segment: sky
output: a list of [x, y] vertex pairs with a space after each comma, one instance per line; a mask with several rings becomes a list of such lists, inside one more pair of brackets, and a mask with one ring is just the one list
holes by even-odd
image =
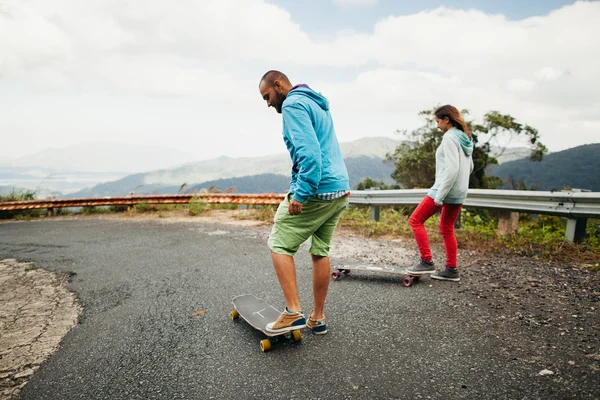
[[[365, 137], [385, 136], [400, 139], [397, 130], [412, 130], [424, 125], [418, 112], [446, 103], [469, 111], [469, 118], [478, 121], [491, 109], [514, 116], [520, 122], [538, 128], [541, 140], [552, 152], [600, 141], [600, 2], [545, 0], [518, 1], [464, 0], [435, 1], [373, 0], [146, 0], [141, 8], [137, 0], [0, 0], [0, 162], [28, 155], [47, 148], [103, 142], [167, 147], [191, 153], [198, 161], [224, 155], [236, 158], [286, 152], [281, 133], [281, 116], [266, 106], [257, 89], [261, 75], [272, 68], [285, 72], [293, 83], [306, 83], [329, 99], [338, 138], [342, 143]], [[516, 139], [510, 146], [523, 144]]]

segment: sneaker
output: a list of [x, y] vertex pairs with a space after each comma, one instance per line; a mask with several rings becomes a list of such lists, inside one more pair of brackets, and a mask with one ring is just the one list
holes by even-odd
[[266, 325], [266, 331], [273, 333], [284, 333], [299, 329], [306, 327], [306, 319], [304, 315], [300, 312], [294, 312], [288, 311], [287, 306], [285, 310], [275, 322], [270, 323]]
[[431, 274], [435, 272], [435, 267], [433, 261], [429, 262], [425, 261], [421, 259], [415, 266], [406, 270], [407, 273], [424, 274]]
[[313, 319], [311, 314], [306, 324], [307, 327], [311, 329], [313, 333], [319, 335], [323, 335], [327, 333], [327, 327], [326, 318], [324, 317], [321, 319]]
[[441, 280], [454, 281], [460, 281], [459, 273], [457, 269], [456, 268], [452, 268], [446, 267], [446, 269], [442, 271], [437, 272], [430, 277], [433, 279]]

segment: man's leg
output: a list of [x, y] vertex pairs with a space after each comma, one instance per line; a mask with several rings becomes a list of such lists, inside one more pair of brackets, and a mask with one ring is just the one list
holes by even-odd
[[274, 224], [269, 237], [268, 244], [271, 251], [272, 260], [277, 277], [285, 297], [287, 310], [284, 310], [278, 319], [272, 323], [267, 324], [266, 330], [275, 333], [284, 333], [291, 330], [303, 328], [306, 324], [306, 320], [301, 311], [296, 280], [296, 271], [293, 257], [302, 243], [308, 239], [312, 233], [312, 220], [303, 214], [293, 216], [289, 214], [288, 207], [290, 194], [288, 195], [280, 205], [275, 216]]
[[284, 293], [286, 301], [286, 305], [289, 311], [298, 312], [301, 310], [297, 288], [296, 275], [296, 271], [293, 257], [286, 254], [279, 254], [272, 251], [271, 254], [274, 267], [280, 284]]
[[310, 250], [313, 263], [313, 286], [314, 306], [311, 317], [315, 320], [322, 320], [323, 325], [319, 327], [310, 327], [315, 332], [321, 334], [327, 333], [324, 317], [324, 305], [327, 295], [330, 277], [330, 263], [329, 254], [331, 242], [335, 229], [341, 216], [346, 209], [348, 204], [348, 198], [346, 197], [326, 202], [327, 210], [322, 216], [325, 220], [317, 230], [313, 233], [311, 246]]
[[315, 319], [320, 319], [324, 318], [324, 305], [328, 289], [330, 278], [330, 266], [329, 257], [312, 255], [313, 267], [313, 279], [314, 309], [311, 317]]

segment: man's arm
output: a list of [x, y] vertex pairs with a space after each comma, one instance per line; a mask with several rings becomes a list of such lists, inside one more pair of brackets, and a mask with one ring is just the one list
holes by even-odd
[[294, 148], [296, 161], [299, 171], [297, 177], [295, 193], [293, 193], [293, 200], [302, 203], [316, 193], [321, 177], [322, 168], [321, 149], [308, 112], [301, 104], [294, 103], [283, 107], [282, 113], [284, 125]]

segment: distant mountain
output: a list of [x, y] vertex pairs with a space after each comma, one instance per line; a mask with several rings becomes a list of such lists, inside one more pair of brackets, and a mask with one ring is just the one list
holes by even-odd
[[[286, 152], [269, 156], [236, 158], [224, 157], [198, 162], [188, 162], [193, 156], [184, 152], [155, 147], [105, 143], [98, 143], [93, 145], [71, 146], [59, 149], [50, 149], [25, 157], [0, 161], [0, 186], [17, 187], [36, 191], [38, 198], [59, 192], [68, 194], [61, 197], [78, 197], [123, 195], [133, 191], [137, 193], [171, 193], [185, 183], [188, 187], [211, 182], [228, 187], [232, 179], [241, 177], [264, 176], [258, 180], [274, 190], [281, 187], [279, 179], [272, 176], [290, 176], [291, 162]], [[348, 169], [352, 188], [367, 177], [393, 184], [390, 176], [394, 166], [383, 162], [386, 154], [392, 153], [401, 142], [392, 138], [380, 137], [370, 137], [340, 144]], [[509, 149], [499, 159], [529, 154], [527, 149]], [[236, 179], [234, 186], [245, 187], [244, 183]], [[131, 169], [136, 173], [130, 174]]]
[[[201, 188], [209, 188], [214, 185], [216, 189], [224, 190], [231, 187], [235, 188], [237, 193], [248, 193], [283, 192], [289, 189], [290, 175], [266, 174], [256, 175], [210, 181], [200, 184], [191, 186], [191, 190], [198, 190]], [[351, 157], [345, 160], [346, 165], [350, 179], [350, 187], [355, 188], [358, 183], [367, 177], [372, 177], [373, 179], [385, 181], [387, 183], [394, 183], [390, 176], [393, 170], [392, 166], [384, 163], [382, 158], [362, 156], [360, 157]]]
[[20, 190], [28, 190], [36, 192], [36, 197], [41, 198], [46, 197], [51, 194], [53, 195], [72, 192], [79, 190], [85, 187], [90, 187], [101, 182], [113, 181], [128, 175], [127, 173], [121, 173], [67, 172], [61, 172], [35, 167], [0, 167], [0, 186], [4, 186], [10, 188], [20, 188]]
[[[179, 192], [182, 185], [186, 183], [183, 193], [198, 191], [202, 188], [207, 189], [211, 187], [222, 191], [234, 187], [236, 193], [265, 193], [269, 192], [280, 193], [284, 192], [289, 188], [290, 174], [288, 170], [286, 174], [278, 174], [268, 173], [210, 180], [196, 184], [184, 182], [174, 185], [150, 183], [145, 183], [146, 174], [134, 174], [113, 182], [109, 182], [62, 196], [63, 198], [118, 196], [126, 195], [132, 192], [139, 194], [174, 194]], [[390, 176], [393, 169], [391, 165], [383, 162], [382, 158], [362, 156], [363, 157], [352, 157], [345, 160], [350, 178], [350, 185], [352, 189], [364, 178], [369, 177], [389, 183], [393, 182]]]
[[491, 151], [491, 155], [498, 160], [498, 164], [502, 164], [508, 162], [516, 160], [530, 157], [531, 153], [531, 149], [525, 147], [511, 148], [502, 149], [496, 147], [492, 147]]
[[185, 188], [184, 192], [198, 192], [202, 189], [208, 189], [212, 187], [219, 190], [224, 191], [230, 188], [235, 189], [234, 193], [244, 193], [248, 194], [257, 193], [283, 193], [289, 189], [290, 177], [282, 175], [272, 174], [260, 174], [250, 176], [231, 178], [205, 182], [200, 184]]
[[544, 157], [543, 161], [535, 162], [528, 159], [522, 159], [501, 164], [490, 169], [488, 174], [498, 176], [506, 182], [505, 188], [512, 188], [510, 182], [524, 181], [529, 188], [533, 187], [537, 190], [561, 190], [566, 187], [586, 189], [594, 191], [600, 191], [600, 150], [600, 144], [589, 144], [550, 154]]
[[[132, 191], [139, 193], [166, 193], [174, 187], [178, 188], [185, 183], [189, 187], [204, 183], [263, 174], [280, 175], [289, 177], [291, 169], [291, 161], [287, 152], [275, 155], [259, 157], [247, 157], [241, 158], [221, 157], [214, 159], [190, 163], [174, 168], [130, 175], [113, 182], [102, 183], [93, 187], [70, 193], [62, 197], [79, 197], [124, 195]], [[351, 179], [351, 185], [355, 186], [358, 182], [368, 176], [372, 178], [389, 182], [392, 166], [382, 163], [386, 153], [391, 152], [396, 148], [399, 142], [393, 139], [382, 137], [360, 139], [352, 142], [340, 144]], [[272, 187], [277, 188], [278, 184], [274, 183]]]
[[51, 148], [23, 157], [10, 159], [0, 163], [1, 167], [24, 168], [29, 168], [33, 167], [50, 171], [64, 173], [75, 172], [92, 172], [96, 173], [117, 172], [133, 173], [174, 167], [196, 159], [193, 154], [169, 148], [161, 147], [102, 142], [102, 143], [85, 144], [68, 146], [60, 148]]
[[[290, 175], [291, 166], [290, 156], [286, 153], [281, 153], [276, 155], [259, 157], [246, 157], [240, 158], [220, 157], [215, 159], [189, 163], [176, 168], [165, 170], [158, 170], [147, 174], [144, 178], [145, 184], [179, 185], [185, 182], [203, 182], [226, 178], [264, 174]], [[376, 157], [381, 159], [385, 157], [386, 153], [391, 152], [399, 145], [399, 141], [384, 137], [374, 137], [372, 138], [364, 138], [351, 142], [340, 143], [340, 147], [345, 159], [356, 157]]]

